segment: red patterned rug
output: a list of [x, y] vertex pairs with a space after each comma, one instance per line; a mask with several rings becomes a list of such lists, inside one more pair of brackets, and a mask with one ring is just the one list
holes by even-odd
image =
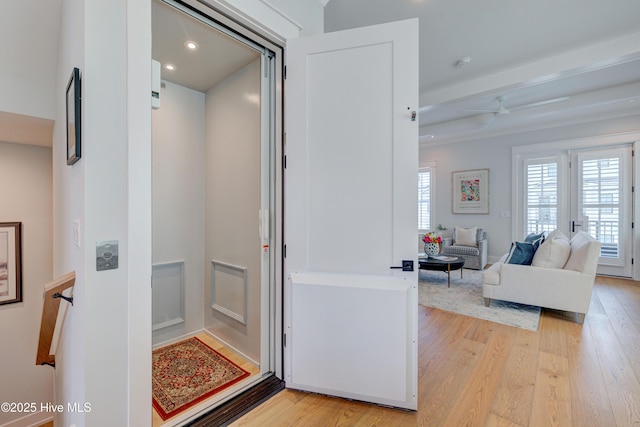
[[163, 421], [189, 408], [247, 377], [249, 373], [233, 363], [197, 338], [193, 337], [183, 341], [154, 350], [152, 355], [153, 383], [153, 405]]

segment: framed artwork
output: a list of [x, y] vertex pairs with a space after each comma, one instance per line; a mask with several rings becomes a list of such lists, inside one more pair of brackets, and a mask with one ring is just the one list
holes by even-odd
[[67, 165], [72, 165], [78, 161], [81, 157], [81, 95], [80, 72], [78, 68], [74, 68], [67, 86], [66, 93], [66, 109], [67, 131]]
[[10, 222], [8, 223], [0, 223], [0, 305], [14, 303], [22, 301], [21, 238], [21, 222]]
[[452, 173], [452, 212], [455, 214], [489, 214], [489, 169], [478, 169], [480, 170], [458, 171]]

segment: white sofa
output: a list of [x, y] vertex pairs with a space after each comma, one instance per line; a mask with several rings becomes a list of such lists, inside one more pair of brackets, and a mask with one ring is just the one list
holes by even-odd
[[[578, 233], [569, 241], [563, 234], [555, 231], [540, 245], [534, 255], [532, 265], [510, 264], [506, 262], [507, 255], [483, 272], [483, 293], [486, 307], [494, 299], [514, 302], [572, 312], [576, 312], [576, 322], [582, 324], [589, 308], [601, 243], [583, 231]], [[568, 242], [561, 242], [563, 238]]]

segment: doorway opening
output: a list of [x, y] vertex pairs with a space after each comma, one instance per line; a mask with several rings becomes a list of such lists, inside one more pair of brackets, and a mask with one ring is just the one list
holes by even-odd
[[152, 287], [153, 344], [154, 350], [194, 336], [249, 373], [247, 377], [166, 419], [154, 410], [153, 425], [182, 425], [187, 424], [268, 378], [278, 374], [281, 364], [278, 348], [279, 289], [276, 285], [281, 274], [279, 264], [279, 199], [278, 189], [279, 128], [276, 118], [280, 104], [277, 86], [281, 57], [279, 48], [225, 24], [225, 18], [210, 9], [198, 10], [181, 2], [169, 0], [152, 0], [152, 57], [160, 70], [161, 84], [152, 116], [153, 186], [153, 271]]

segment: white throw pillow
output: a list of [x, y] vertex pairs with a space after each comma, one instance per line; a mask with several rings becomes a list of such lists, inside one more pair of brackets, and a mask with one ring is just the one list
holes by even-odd
[[555, 229], [545, 238], [550, 239], [558, 239], [560, 238], [569, 241], [569, 238], [557, 229]]
[[477, 227], [467, 228], [455, 227], [455, 240], [454, 245], [471, 246], [477, 246], [476, 235], [477, 237]]
[[589, 240], [586, 234], [581, 232], [575, 235], [570, 241], [571, 249], [571, 254], [564, 268], [567, 270], [572, 270], [580, 272], [584, 272], [586, 261], [587, 261]]
[[571, 250], [569, 240], [561, 237], [556, 238], [548, 238], [540, 245], [535, 254], [531, 265], [536, 267], [553, 268], [563, 269], [569, 257]]

